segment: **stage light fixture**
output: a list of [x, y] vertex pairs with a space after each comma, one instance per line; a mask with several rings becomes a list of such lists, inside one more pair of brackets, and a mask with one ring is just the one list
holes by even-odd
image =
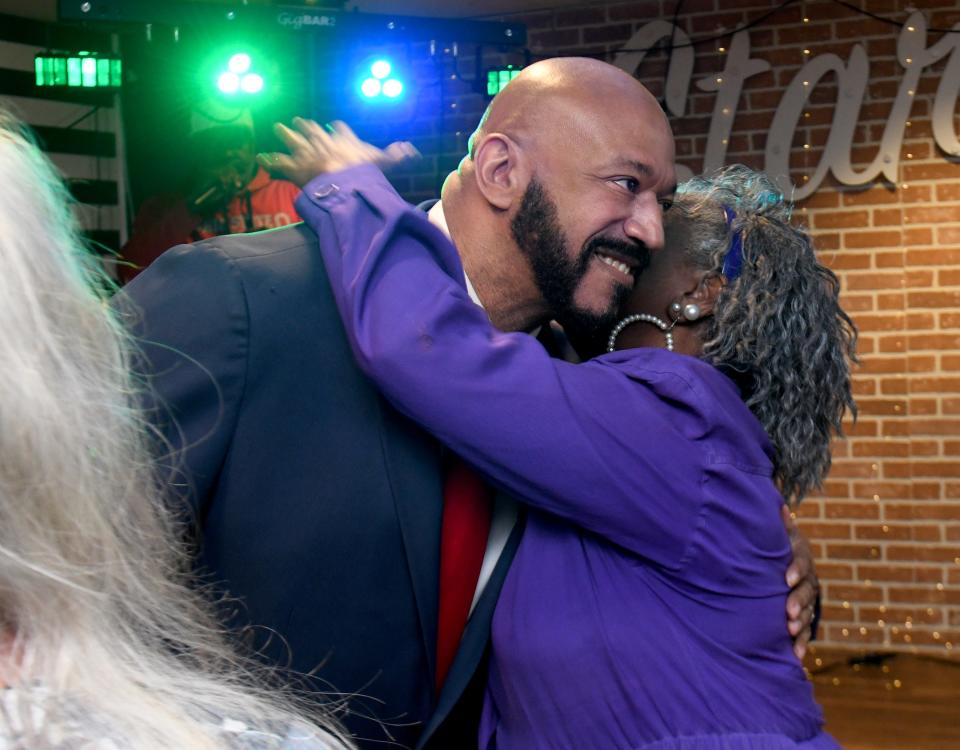
[[252, 61], [249, 55], [241, 52], [233, 55], [228, 62], [228, 68], [230, 71], [239, 75], [243, 74], [249, 71], [251, 66]]
[[253, 60], [250, 54], [243, 52], [236, 52], [230, 56], [226, 64], [226, 69], [221, 69], [216, 78], [219, 91], [226, 96], [242, 95], [256, 95], [263, 91], [266, 84], [263, 76], [253, 70]]
[[511, 65], [501, 68], [490, 69], [487, 73], [487, 95], [492, 97], [497, 95], [508, 83], [520, 74], [521, 69]]
[[40, 53], [35, 56], [35, 85], [39, 87], [110, 88], [119, 88], [122, 83], [122, 62], [118, 58], [106, 56], [101, 57], [97, 53], [86, 51], [75, 53]]
[[224, 71], [218, 78], [217, 86], [220, 91], [225, 94], [234, 94], [240, 89], [241, 79], [237, 74], [231, 71]]
[[382, 85], [380, 81], [374, 78], [368, 78], [361, 83], [361, 93], [368, 98], [373, 98], [380, 95], [382, 91]]
[[396, 100], [402, 97], [405, 87], [403, 80], [396, 74], [394, 65], [390, 60], [383, 58], [377, 58], [363, 65], [360, 79], [359, 90], [363, 98], [368, 101]]
[[373, 77], [381, 80], [387, 78], [390, 74], [392, 70], [392, 66], [389, 61], [380, 59], [382, 60], [377, 60], [371, 64], [370, 72]]
[[259, 74], [253, 73], [248, 73], [243, 76], [240, 82], [241, 89], [246, 93], [251, 94], [259, 93], [264, 88], [264, 80]]
[[403, 88], [402, 82], [396, 79], [389, 79], [382, 84], [382, 91], [383, 95], [389, 98], [394, 98], [398, 97], [402, 94]]

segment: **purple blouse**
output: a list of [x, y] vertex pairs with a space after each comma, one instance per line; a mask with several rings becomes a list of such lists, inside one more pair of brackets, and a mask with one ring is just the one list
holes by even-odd
[[771, 444], [730, 379], [701, 360], [656, 349], [621, 350], [578, 365], [552, 359], [531, 336], [497, 331], [465, 292], [460, 260], [451, 242], [418, 211], [402, 201], [375, 167], [361, 166], [312, 181], [297, 202], [297, 211], [318, 234], [333, 290], [356, 360], [391, 402], [531, 509], [524, 535], [501, 594], [493, 621], [491, 666], [478, 747], [522, 750], [593, 747], [654, 750], [767, 750], [839, 747], [821, 730], [822, 718], [785, 628], [786, 573], [792, 552], [781, 518], [782, 499], [772, 480]]

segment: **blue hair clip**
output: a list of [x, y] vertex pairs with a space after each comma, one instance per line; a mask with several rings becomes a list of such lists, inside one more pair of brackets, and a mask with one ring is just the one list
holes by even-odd
[[[740, 231], [734, 231], [732, 234], [730, 245], [725, 255], [722, 268], [722, 272], [729, 282], [740, 276], [742, 265], [742, 239]], [[736, 216], [735, 212], [727, 206], [723, 206], [727, 227], [730, 228]]]

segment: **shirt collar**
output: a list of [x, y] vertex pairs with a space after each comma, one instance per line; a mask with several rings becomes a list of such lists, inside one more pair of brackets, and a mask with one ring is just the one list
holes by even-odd
[[[444, 233], [448, 239], [452, 240], [446, 220], [442, 204], [442, 201], [438, 200], [429, 210], [427, 215], [430, 222]], [[473, 302], [482, 308], [483, 306], [468, 276], [464, 273], [464, 278], [467, 292]]]

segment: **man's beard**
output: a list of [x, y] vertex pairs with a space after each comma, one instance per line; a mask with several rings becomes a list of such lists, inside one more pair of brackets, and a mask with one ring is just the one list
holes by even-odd
[[568, 244], [558, 220], [556, 205], [536, 179], [531, 179], [516, 215], [511, 223], [512, 235], [520, 249], [530, 262], [536, 284], [552, 315], [566, 330], [578, 337], [605, 339], [616, 319], [618, 309], [632, 288], [618, 284], [607, 308], [599, 312], [578, 308], [574, 302], [575, 293], [595, 253], [607, 249], [613, 253], [638, 259], [640, 265], [633, 271], [638, 274], [649, 263], [649, 252], [642, 244], [606, 237], [594, 237], [586, 243], [576, 258], [572, 258], [568, 250]]

